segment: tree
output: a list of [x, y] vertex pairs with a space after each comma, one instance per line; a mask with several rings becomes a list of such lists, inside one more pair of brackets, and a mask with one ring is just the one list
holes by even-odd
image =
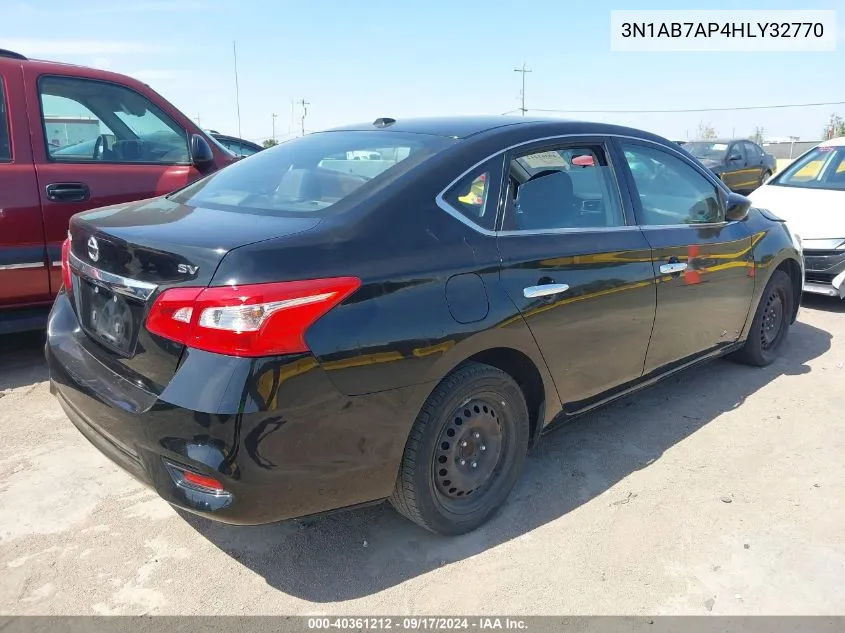
[[700, 122], [698, 126], [697, 135], [697, 139], [702, 140], [708, 140], [715, 139], [717, 136], [716, 131], [710, 123]]
[[830, 115], [830, 119], [824, 130], [822, 135], [823, 139], [827, 139], [836, 137], [845, 136], [845, 121], [842, 117], [835, 113]]
[[753, 134], [749, 136], [749, 140], [753, 141], [758, 145], [762, 145], [764, 141], [765, 137], [765, 129], [760, 126], [756, 126]]
[[269, 148], [278, 145], [278, 142], [274, 139], [266, 139], [262, 142], [262, 146], [265, 148]]

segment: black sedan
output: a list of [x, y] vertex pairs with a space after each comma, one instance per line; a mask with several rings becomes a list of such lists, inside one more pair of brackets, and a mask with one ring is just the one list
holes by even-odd
[[[480, 526], [503, 504], [518, 478], [528, 450], [550, 427], [704, 360], [727, 355], [754, 366], [774, 361], [799, 308], [802, 275], [800, 247], [784, 223], [728, 189], [673, 142], [638, 130], [602, 124], [497, 118], [387, 120], [304, 136], [233, 165], [168, 196], [81, 213], [73, 218], [63, 252], [64, 287], [51, 310], [46, 349], [53, 392], [76, 427], [100, 450], [177, 506], [229, 523], [260, 524], [388, 499], [399, 512], [429, 530], [454, 535]], [[363, 151], [381, 157], [356, 161]]]
[[265, 149], [260, 145], [250, 141], [236, 137], [222, 134], [212, 129], [208, 134], [228, 151], [238, 157], [245, 157], [250, 156]]
[[776, 170], [776, 160], [774, 156], [766, 152], [757, 144], [746, 139], [729, 139], [725, 140], [699, 141], [685, 143], [683, 147], [712, 171], [734, 192], [749, 193], [769, 179]]

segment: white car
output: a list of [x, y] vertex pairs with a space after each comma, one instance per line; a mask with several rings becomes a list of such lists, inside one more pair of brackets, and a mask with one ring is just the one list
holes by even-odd
[[755, 207], [767, 209], [784, 220], [792, 231], [800, 236], [804, 251], [805, 271], [804, 291], [845, 299], [845, 136], [823, 142], [798, 158], [784, 170], [770, 179], [748, 196]]

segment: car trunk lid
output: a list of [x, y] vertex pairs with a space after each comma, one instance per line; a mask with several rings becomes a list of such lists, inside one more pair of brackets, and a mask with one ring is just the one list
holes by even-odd
[[157, 295], [170, 287], [208, 287], [219, 263], [228, 252], [238, 247], [313, 229], [320, 219], [258, 215], [178, 204], [163, 197], [84, 213], [72, 218], [70, 229], [71, 242], [69, 258], [73, 282], [72, 301], [82, 329], [86, 332], [86, 348], [111, 369], [134, 384], [156, 394], [161, 392], [177, 368], [184, 346], [149, 333], [145, 327], [146, 316]]

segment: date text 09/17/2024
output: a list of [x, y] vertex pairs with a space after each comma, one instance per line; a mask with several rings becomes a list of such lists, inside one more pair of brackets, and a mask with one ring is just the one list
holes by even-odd
[[524, 619], [500, 617], [345, 617], [308, 617], [307, 628], [311, 630], [328, 630], [332, 629], [351, 630], [393, 630], [414, 631], [487, 630], [527, 630], [527, 623]]
[[820, 38], [824, 36], [824, 24], [820, 22], [759, 22], [755, 23], [747, 22], [736, 23], [702, 22], [626, 22], [621, 25], [622, 29], [621, 34], [623, 38], [700, 38], [723, 37], [750, 38]]

